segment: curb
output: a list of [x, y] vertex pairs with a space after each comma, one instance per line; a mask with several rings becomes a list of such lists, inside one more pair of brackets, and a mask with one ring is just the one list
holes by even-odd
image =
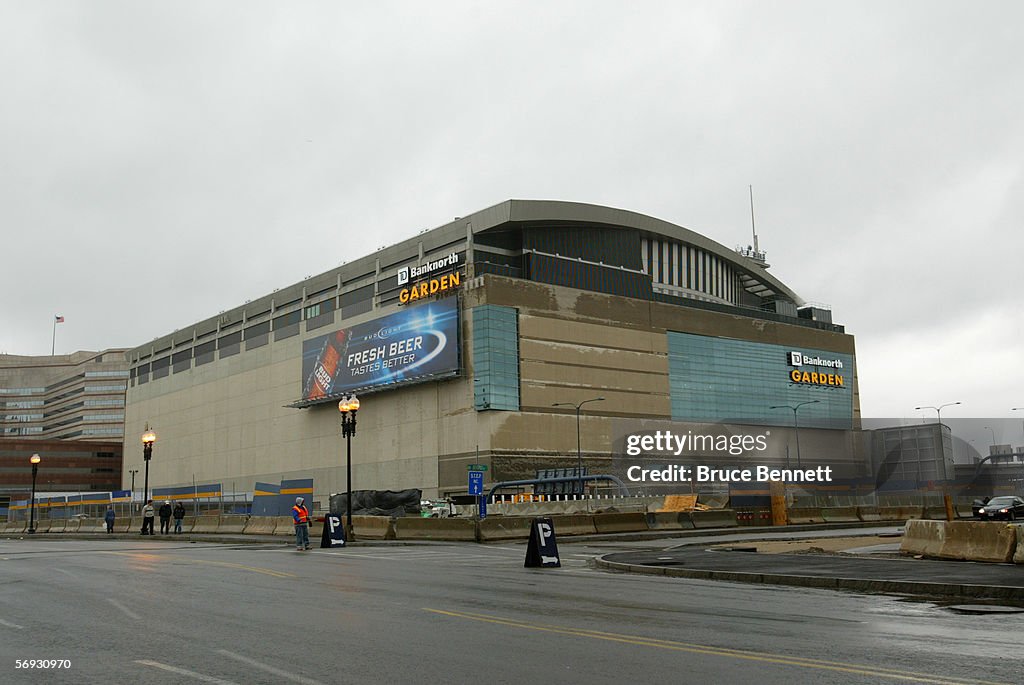
[[628, 533], [575, 535], [559, 537], [559, 542], [569, 543], [598, 541], [639, 541], [657, 539], [736, 535], [750, 533], [756, 534], [765, 533], [800, 532], [902, 526], [906, 524], [906, 519], [849, 523], [799, 524], [780, 526], [735, 526], [723, 528], [714, 528], [675, 530], [653, 530]]
[[[870, 528], [905, 525], [905, 520], [849, 523], [801, 524], [782, 526], [734, 526], [723, 528], [690, 529], [682, 530], [649, 530], [632, 532], [597, 534], [567, 535], [559, 539], [567, 543], [613, 541], [635, 541], [746, 534], [793, 532], [805, 532], [840, 529]], [[184, 533], [180, 535], [164, 535], [144, 536], [153, 540], [245, 544], [287, 543], [294, 538], [290, 535], [248, 535], [241, 533], [229, 537], [216, 533]], [[95, 540], [101, 539], [120, 540], [143, 538], [137, 532], [108, 534], [103, 532], [89, 533], [39, 533], [28, 535], [24, 531], [19, 533], [1, 533], [0, 539]], [[461, 541], [418, 539], [401, 540], [357, 539], [347, 543], [352, 546], [370, 545], [386, 543], [391, 545], [445, 543]], [[502, 539], [478, 541], [473, 544], [501, 544], [509, 542], [526, 542], [527, 536], [510, 539]]]
[[706, 580], [777, 585], [824, 589], [838, 589], [862, 592], [901, 594], [934, 597], [973, 599], [990, 599], [1024, 601], [1024, 587], [975, 585], [849, 578], [838, 578], [811, 576], [689, 569], [638, 565], [608, 561], [602, 556], [594, 558], [595, 566], [604, 570], [651, 575]]
[[[260, 536], [240, 534], [236, 537], [226, 537], [215, 534], [206, 535], [194, 534], [141, 536], [137, 533], [106, 534], [102, 533], [90, 534], [38, 533], [30, 535], [22, 533], [19, 534], [0, 534], [0, 540], [21, 540], [36, 539], [50, 541], [68, 540], [87, 541], [109, 540], [125, 541], [181, 543], [203, 543], [237, 545], [267, 545], [276, 544], [285, 546], [294, 545], [294, 536]], [[368, 539], [346, 541], [346, 547], [405, 546], [448, 544], [444, 541], [416, 540], [386, 540]]]

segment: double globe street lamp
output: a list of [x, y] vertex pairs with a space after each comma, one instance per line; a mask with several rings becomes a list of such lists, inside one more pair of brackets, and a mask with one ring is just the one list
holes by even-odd
[[35, 534], [34, 517], [34, 511], [37, 471], [38, 473], [38, 466], [41, 461], [41, 456], [37, 453], [31, 456], [30, 461], [32, 468], [32, 483], [31, 490], [30, 513], [30, 521], [27, 533], [31, 534]]
[[345, 396], [339, 401], [338, 408], [341, 414], [341, 426], [342, 436], [346, 441], [346, 470], [347, 500], [346, 504], [347, 516], [347, 529], [350, 534], [352, 527], [352, 483], [351, 460], [351, 438], [356, 434], [356, 414], [360, 406], [358, 398], [354, 395]]
[[148, 502], [148, 479], [149, 465], [152, 455], [153, 444], [156, 439], [155, 433], [148, 426], [142, 436], [142, 441], [144, 448], [145, 476], [144, 474], [144, 489], [143, 506]]

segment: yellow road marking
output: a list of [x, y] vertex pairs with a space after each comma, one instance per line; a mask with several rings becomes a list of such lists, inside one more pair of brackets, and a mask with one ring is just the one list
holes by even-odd
[[194, 559], [172, 555], [162, 555], [128, 552], [102, 552], [104, 553], [138, 558], [142, 558], [148, 560], [169, 560], [184, 561], [189, 563], [206, 564], [238, 569], [268, 575], [279, 578], [293, 578], [298, 577], [293, 574], [260, 567], [249, 566], [235, 563], [209, 560]]
[[701, 654], [733, 658], [885, 678], [926, 683], [934, 685], [964, 685], [968, 683], [976, 683], [980, 685], [1010, 685], [1003, 683], [997, 683], [891, 669], [777, 654], [741, 650], [652, 638], [542, 624], [537, 624], [490, 615], [448, 611], [424, 607], [425, 611], [446, 616], [503, 625], [510, 627], [652, 647]]

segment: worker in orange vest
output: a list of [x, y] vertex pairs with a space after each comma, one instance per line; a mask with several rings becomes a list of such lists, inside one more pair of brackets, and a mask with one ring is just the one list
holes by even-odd
[[310, 522], [308, 509], [303, 505], [304, 499], [297, 496], [292, 511], [295, 530], [297, 551], [311, 550], [308, 527]]

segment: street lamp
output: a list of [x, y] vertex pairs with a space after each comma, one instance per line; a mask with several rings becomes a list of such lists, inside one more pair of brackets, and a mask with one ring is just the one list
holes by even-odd
[[915, 410], [930, 409], [936, 410], [938, 423], [939, 423], [941, 427], [941, 409], [950, 406], [960, 405], [962, 403], [958, 401], [937, 406], [921, 406], [915, 407]]
[[149, 428], [147, 423], [146, 431], [142, 434], [142, 442], [144, 446], [145, 477], [144, 482], [144, 490], [143, 505], [148, 501], [148, 481], [149, 463], [152, 456], [152, 446], [156, 439], [155, 433]]
[[798, 470], [802, 468], [799, 434], [799, 427], [797, 415], [798, 409], [803, 406], [806, 405], [820, 402], [820, 400], [812, 400], [799, 403], [795, 405], [777, 405], [768, 407], [770, 410], [775, 409], [787, 408], [792, 410], [794, 414], [794, 422], [796, 441]]
[[356, 434], [356, 414], [360, 406], [358, 398], [354, 395], [344, 397], [339, 401], [338, 408], [341, 414], [341, 421], [342, 437], [346, 439], [346, 468], [347, 500], [346, 504], [347, 514], [347, 526], [349, 533], [352, 529], [352, 484], [351, 461], [351, 438]]
[[[983, 428], [990, 430], [992, 437], [992, 441], [991, 445], [994, 447], [996, 443], [996, 438], [994, 428], [987, 426]], [[990, 449], [991, 454], [993, 450]]]
[[590, 402], [604, 401], [604, 397], [599, 397], [584, 400], [577, 404], [571, 403], [555, 403], [551, 406], [571, 406], [575, 408], [576, 412], [577, 434], [577, 473], [579, 481], [579, 488], [581, 497], [584, 493], [581, 448], [580, 419], [580, 410], [583, 405]]
[[35, 494], [38, 466], [42, 458], [36, 453], [31, 456], [30, 461], [32, 468], [32, 483], [31, 492], [30, 515], [30, 521], [27, 533], [31, 534], [35, 534], [34, 519], [34, 514]]

